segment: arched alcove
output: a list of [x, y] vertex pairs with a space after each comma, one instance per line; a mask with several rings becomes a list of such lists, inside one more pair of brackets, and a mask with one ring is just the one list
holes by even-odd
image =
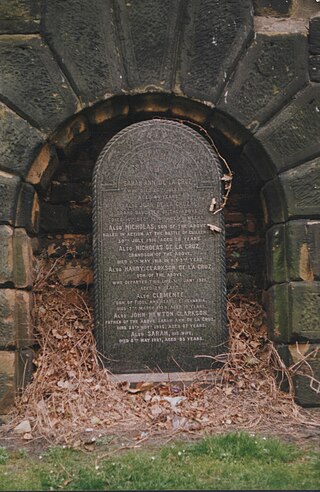
[[[235, 6], [233, 1], [216, 3], [212, 0], [185, 2], [147, 2], [135, 2], [133, 7], [121, 1], [117, 3], [96, 0], [92, 6], [83, 0], [68, 1], [44, 2], [42, 12], [36, 6], [27, 20], [26, 9], [12, 17], [9, 28], [4, 29], [0, 44], [3, 78], [0, 113], [3, 150], [0, 166], [1, 204], [0, 308], [2, 313], [0, 365], [1, 369], [3, 412], [11, 406], [15, 390], [28, 375], [27, 361], [32, 358], [32, 252], [37, 250], [39, 212], [53, 222], [48, 191], [59, 187], [53, 183], [79, 183], [79, 171], [87, 172], [87, 184], [91, 180], [89, 171], [103, 146], [116, 132], [132, 123], [157, 116], [185, 120], [204, 127], [234, 171], [234, 187], [226, 208], [227, 248], [229, 231], [229, 261], [234, 251], [232, 234], [245, 236], [245, 243], [252, 241], [252, 262], [238, 252], [227, 266], [231, 273], [246, 274], [261, 256], [261, 236], [266, 238], [266, 258], [250, 275], [264, 285], [270, 336], [278, 343], [288, 362], [297, 355], [294, 351], [295, 341], [302, 342], [301, 351], [316, 347], [319, 340], [319, 240], [320, 218], [319, 185], [319, 122], [320, 92], [317, 65], [319, 16], [312, 17], [309, 24], [302, 14], [286, 12], [287, 20], [265, 17], [259, 1], [243, 0]], [[90, 202], [77, 206], [88, 193], [85, 186], [80, 190], [70, 186], [68, 203], [73, 202], [69, 216], [62, 212], [56, 230], [47, 230], [46, 234], [70, 234], [90, 232]], [[314, 401], [314, 394], [301, 389], [299, 400], [307, 404]], [[66, 170], [74, 175], [74, 181], [57, 180]], [[262, 222], [257, 197], [261, 189], [264, 218]], [[72, 218], [75, 229], [65, 223]], [[243, 195], [240, 210], [237, 195]], [[121, 40], [115, 25], [123, 32]], [[92, 50], [92, 38], [98, 49]], [[61, 203], [50, 203], [60, 209]]]

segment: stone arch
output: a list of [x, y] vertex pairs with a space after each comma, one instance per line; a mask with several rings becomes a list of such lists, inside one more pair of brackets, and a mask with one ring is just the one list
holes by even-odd
[[[137, 114], [142, 119], [154, 114], [193, 121], [211, 130], [223, 139], [257, 170], [263, 184], [262, 199], [265, 210], [267, 250], [267, 301], [271, 336], [284, 346], [300, 339], [315, 343], [320, 341], [319, 312], [320, 269], [319, 260], [320, 201], [319, 181], [320, 151], [319, 16], [313, 16], [308, 24], [305, 13], [289, 8], [284, 12], [272, 6], [271, 17], [266, 17], [260, 1], [244, 0], [217, 3], [213, 0], [180, 2], [174, 0], [127, 3], [97, 0], [91, 5], [83, 0], [45, 2], [41, 10], [39, 1], [21, 0], [14, 14], [7, 12], [7, 22], [1, 26], [0, 48], [3, 78], [0, 110], [2, 145], [0, 168], [0, 187], [1, 191], [0, 226], [1, 253], [0, 258], [1, 338], [0, 367], [3, 383], [0, 390], [4, 410], [11, 403], [15, 388], [21, 384], [20, 372], [26, 374], [25, 361], [31, 358], [32, 333], [30, 320], [32, 244], [38, 225], [38, 193], [47, 186], [56, 168], [60, 150], [68, 151], [87, 137], [91, 129], [104, 122]], [[301, 299], [312, 329], [305, 333], [297, 307]], [[20, 307], [13, 317], [13, 306]]]

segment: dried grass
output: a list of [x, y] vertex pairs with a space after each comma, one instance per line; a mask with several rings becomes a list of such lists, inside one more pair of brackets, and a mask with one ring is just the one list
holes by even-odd
[[[101, 368], [92, 331], [93, 325], [92, 301], [88, 293], [61, 285], [56, 273], [61, 259], [55, 261], [41, 258], [37, 262], [35, 289], [34, 287], [36, 337], [40, 347], [36, 359], [36, 369], [33, 379], [17, 402], [10, 421], [5, 430], [10, 432], [20, 421], [29, 420], [32, 428], [32, 435], [25, 435], [26, 440], [43, 437], [54, 443], [79, 444], [79, 435], [96, 431], [103, 435], [115, 429], [126, 431], [136, 429], [142, 439], [163, 432], [174, 434], [178, 432], [198, 433], [238, 429], [281, 434], [293, 430], [296, 425], [320, 426], [320, 422], [294, 403], [290, 371], [286, 369], [273, 345], [267, 338], [266, 329], [263, 323], [263, 311], [255, 295], [247, 297], [234, 290], [229, 296], [227, 309], [229, 324], [229, 353], [216, 356], [214, 360], [222, 363], [222, 367], [214, 371], [221, 383], [214, 384], [197, 382], [182, 388], [173, 384], [141, 385], [132, 392], [127, 385], [117, 385], [111, 381], [107, 371]], [[276, 372], [288, 381], [290, 391], [286, 393], [280, 390]], [[213, 372], [203, 372], [204, 379]]]

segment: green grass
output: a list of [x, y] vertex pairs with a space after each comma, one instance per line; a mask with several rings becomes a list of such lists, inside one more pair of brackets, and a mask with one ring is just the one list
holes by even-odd
[[103, 459], [98, 458], [107, 451], [99, 449], [90, 453], [56, 447], [48, 450], [42, 457], [29, 455], [23, 450], [10, 453], [0, 447], [0, 490], [166, 490], [197, 489], [222, 490], [262, 489], [273, 490], [316, 490], [320, 488], [320, 452], [306, 451], [274, 439], [267, 439], [242, 433], [232, 433], [219, 436], [209, 437], [193, 444], [179, 443], [156, 450], [132, 451], [115, 454]]

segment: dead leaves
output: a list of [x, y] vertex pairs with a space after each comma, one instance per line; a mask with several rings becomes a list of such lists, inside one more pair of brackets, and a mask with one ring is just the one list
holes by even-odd
[[[14, 429], [22, 422], [29, 421], [30, 427], [21, 429], [21, 436], [27, 440], [41, 436], [57, 443], [61, 442], [74, 446], [85, 446], [88, 450], [94, 448], [94, 437], [96, 433], [108, 432], [110, 428], [143, 430], [143, 440], [158, 432], [198, 432], [227, 428], [266, 429], [275, 425], [287, 428], [290, 418], [293, 423], [301, 420], [301, 411], [293, 402], [292, 395], [283, 393], [279, 390], [272, 365], [279, 370], [285, 371], [272, 344], [267, 338], [262, 309], [254, 296], [246, 297], [236, 292], [230, 293], [227, 305], [229, 324], [229, 351], [213, 358], [221, 365], [218, 370], [199, 372], [195, 381], [185, 386], [172, 383], [152, 383], [145, 381], [133, 384], [126, 383], [118, 385], [110, 380], [108, 372], [100, 367], [93, 334], [92, 302], [87, 293], [65, 288], [58, 283], [53, 262], [38, 266], [38, 282], [35, 287], [35, 320], [38, 332], [37, 337], [40, 348], [35, 364], [37, 368], [33, 380], [19, 400], [9, 428]], [[198, 357], [211, 357], [209, 346], [208, 353]], [[86, 437], [80, 438], [81, 432]]]

